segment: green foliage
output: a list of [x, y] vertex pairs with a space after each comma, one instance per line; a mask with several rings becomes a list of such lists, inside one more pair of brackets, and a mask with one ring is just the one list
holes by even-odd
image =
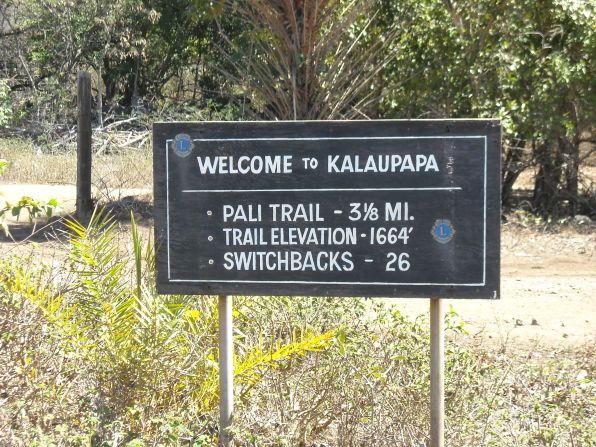
[[[7, 212], [18, 219], [23, 210], [27, 211], [29, 222], [33, 223], [35, 219], [42, 217], [49, 219], [54, 215], [61, 210], [60, 203], [54, 198], [47, 201], [40, 200], [36, 200], [28, 196], [24, 196], [14, 205], [3, 199], [4, 203], [0, 202], [0, 226], [7, 237], [10, 233], [6, 219]], [[0, 158], [0, 176], [5, 172], [8, 166], [8, 161]], [[4, 196], [4, 192], [0, 191], [0, 197]]]
[[583, 159], [579, 152], [579, 144], [593, 139], [596, 97], [593, 81], [596, 71], [593, 53], [596, 47], [595, 6], [594, 1], [578, 2], [550, 0], [536, 2], [523, 0], [509, 2], [488, 1], [430, 2], [385, 2], [383, 20], [390, 23], [394, 17], [411, 17], [412, 25], [397, 45], [401, 48], [393, 62], [384, 72], [385, 95], [379, 111], [381, 116], [402, 118], [423, 117], [433, 118], [496, 117], [502, 120], [504, 130], [503, 197], [504, 205], [511, 205], [513, 183], [526, 167], [537, 167], [537, 172], [532, 203], [534, 210], [544, 216], [582, 213], [591, 215], [595, 211], [589, 199], [581, 196], [579, 167]]
[[[74, 436], [91, 438], [96, 442], [128, 442], [138, 446], [153, 440], [171, 446], [202, 434], [213, 440], [213, 433], [206, 428], [212, 423], [218, 400], [217, 306], [213, 297], [157, 296], [154, 284], [154, 260], [151, 240], [145, 246], [133, 217], [131, 253], [124, 257], [119, 248], [117, 225], [115, 220], [96, 211], [87, 227], [72, 220], [67, 225], [70, 236], [70, 252], [66, 265], [54, 268], [24, 264], [17, 259], [2, 261], [0, 267], [0, 296], [37, 315], [57, 343], [55, 347], [66, 364], [60, 364], [60, 368], [39, 373], [39, 380], [53, 382], [74, 381], [81, 385], [76, 389], [54, 390], [52, 396], [63, 392], [76, 401], [81, 415], [63, 435], [58, 428], [46, 429], [41, 433], [57, 442]], [[244, 399], [263, 376], [280, 365], [328, 349], [333, 343], [335, 332], [331, 328], [323, 333], [297, 327], [291, 340], [248, 339], [239, 345], [235, 361], [236, 383], [243, 388]], [[25, 363], [32, 386], [37, 383], [39, 367], [33, 354]], [[23, 430], [38, 417], [37, 408], [32, 408], [21, 421]], [[18, 403], [12, 400], [5, 411], [17, 411]], [[238, 325], [246, 324], [241, 315], [237, 315]], [[30, 441], [43, 439], [32, 434]]]
[[0, 88], [0, 125], [23, 124], [39, 144], [46, 144], [62, 134], [75, 121], [72, 86], [78, 69], [91, 70], [98, 101], [97, 123], [109, 122], [116, 114], [147, 112], [158, 114], [156, 119], [209, 120], [236, 120], [251, 117], [275, 119], [416, 118], [501, 118], [504, 127], [502, 175], [502, 196], [505, 207], [516, 205], [513, 186], [524, 169], [536, 171], [532, 197], [527, 197], [533, 211], [545, 218], [579, 214], [596, 215], [593, 180], [581, 168], [594, 152], [596, 58], [595, 5], [593, 1], [542, 0], [420, 1], [411, 0], [295, 2], [277, 1], [127, 0], [104, 2], [57, 0], [42, 3], [30, 0], [13, 0], [0, 10], [9, 18], [7, 36], [0, 35], [0, 60], [5, 60]]
[[8, 210], [9, 208], [12, 215], [18, 219], [22, 210], [26, 210], [28, 215], [29, 222], [32, 223], [34, 219], [43, 216], [48, 219], [52, 217], [53, 214], [60, 209], [59, 202], [55, 199], [51, 199], [47, 202], [38, 200], [35, 200], [28, 196], [24, 196], [10, 209], [10, 205], [6, 205]]
[[[19, 120], [52, 126], [61, 126], [75, 119], [72, 88], [79, 70], [92, 71], [94, 88], [100, 88], [106, 110], [136, 110], [168, 96], [181, 100], [199, 100], [216, 99], [223, 103], [221, 85], [225, 81], [214, 69], [205, 69], [206, 65], [219, 56], [216, 47], [220, 39], [214, 23], [211, 19], [209, 2], [189, 0], [167, 1], [120, 0], [107, 2], [94, 2], [86, 0], [52, 0], [44, 3], [28, 0], [15, 0], [9, 7], [0, 9], [8, 19], [8, 31], [14, 31], [14, 39], [3, 38], [0, 33], [0, 58], [6, 59], [5, 69], [14, 91], [11, 99], [19, 113]], [[5, 84], [0, 84], [0, 117], [5, 109], [2, 92]]]
[[[217, 317], [214, 297], [157, 296], [154, 291], [152, 246], [143, 244], [143, 230], [133, 222], [131, 244], [118, 243], [119, 233], [114, 221], [96, 214], [90, 227], [71, 222], [71, 256], [66, 264], [47, 265], [31, 259], [14, 258], [0, 262], [0, 391], [4, 403], [0, 408], [0, 444], [10, 439], [9, 445], [215, 445], [217, 428]], [[254, 446], [303, 444], [405, 446], [424, 444], [428, 440], [429, 370], [428, 318], [410, 319], [385, 301], [356, 298], [234, 297], [236, 412], [233, 433], [239, 445]], [[473, 350], [458, 342], [466, 328], [452, 308], [446, 316], [446, 391], [447, 443], [460, 446], [505, 446], [570, 445], [585, 447], [594, 444], [594, 371], [593, 345], [574, 352], [532, 352], [532, 358]]]

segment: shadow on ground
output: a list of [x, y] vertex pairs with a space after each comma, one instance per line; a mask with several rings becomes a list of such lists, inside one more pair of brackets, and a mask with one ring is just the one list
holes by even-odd
[[121, 222], [130, 222], [131, 211], [134, 215], [137, 223], [144, 226], [150, 224], [153, 217], [153, 203], [149, 200], [144, 199], [138, 196], [127, 196], [117, 200], [104, 203], [100, 203], [99, 206], [103, 208]]
[[[53, 217], [49, 222], [41, 220], [35, 223], [8, 221], [10, 234], [8, 237], [3, 231], [0, 231], [0, 243], [5, 242], [14, 242], [18, 243], [29, 242], [43, 243], [48, 242], [62, 242], [68, 239], [68, 230], [66, 224], [68, 220], [76, 220], [77, 216], [73, 214], [68, 214], [58, 217]], [[128, 196], [121, 199], [105, 203], [98, 204], [98, 208], [109, 214], [122, 223], [130, 223], [132, 213], [134, 214], [136, 223], [141, 226], [148, 227], [152, 225], [153, 209], [153, 205], [149, 200], [145, 200], [132, 196]]]
[[19, 243], [26, 242], [34, 242], [38, 243], [53, 242], [64, 242], [68, 237], [66, 225], [66, 220], [72, 216], [63, 216], [61, 217], [53, 218], [48, 222], [43, 221], [35, 223], [25, 222], [9, 222], [9, 226], [10, 235], [6, 235], [3, 231], [0, 231], [0, 242], [15, 242]]

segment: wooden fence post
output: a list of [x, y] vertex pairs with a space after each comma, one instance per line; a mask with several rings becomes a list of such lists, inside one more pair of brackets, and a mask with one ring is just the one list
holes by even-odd
[[91, 120], [91, 77], [88, 72], [82, 71], [78, 73], [77, 84], [77, 102], [78, 114], [77, 137], [77, 172], [76, 195], [76, 210], [77, 218], [83, 222], [87, 221], [91, 213], [93, 205], [91, 194], [91, 176], [92, 156], [91, 147], [92, 143]]

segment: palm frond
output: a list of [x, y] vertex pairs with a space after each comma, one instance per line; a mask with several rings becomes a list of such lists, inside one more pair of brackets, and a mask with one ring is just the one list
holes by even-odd
[[87, 322], [76, 317], [76, 306], [68, 303], [64, 295], [58, 292], [52, 287], [44, 276], [43, 270], [30, 265], [25, 267], [16, 259], [0, 260], [0, 286], [10, 293], [17, 295], [39, 310], [48, 322], [58, 329], [59, 333], [67, 340], [71, 348], [76, 350], [89, 347], [90, 343], [85, 334], [88, 329]]

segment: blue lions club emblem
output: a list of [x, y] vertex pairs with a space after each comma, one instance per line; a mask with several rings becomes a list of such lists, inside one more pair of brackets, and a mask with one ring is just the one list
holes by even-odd
[[441, 244], [445, 244], [449, 242], [454, 238], [455, 231], [449, 219], [437, 219], [434, 224], [432, 228], [431, 233], [434, 239]]
[[179, 134], [175, 136], [173, 145], [174, 151], [178, 156], [182, 157], [186, 157], [191, 154], [193, 147], [194, 149], [194, 144], [190, 136], [186, 134]]

